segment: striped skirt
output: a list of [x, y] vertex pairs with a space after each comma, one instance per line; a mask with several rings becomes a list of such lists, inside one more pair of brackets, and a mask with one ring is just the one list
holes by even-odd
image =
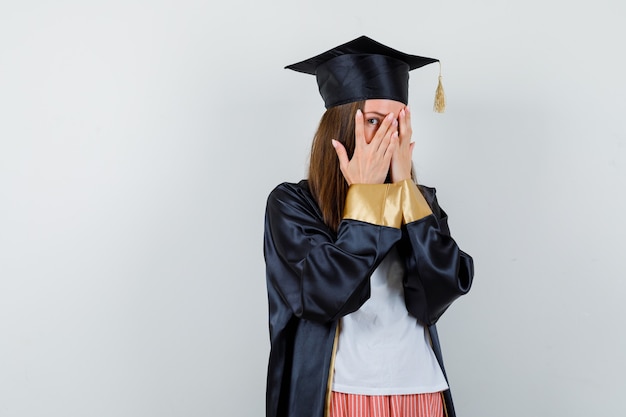
[[331, 396], [330, 410], [329, 417], [443, 417], [443, 405], [441, 393], [410, 394], [408, 395], [361, 395], [341, 393], [332, 391]]

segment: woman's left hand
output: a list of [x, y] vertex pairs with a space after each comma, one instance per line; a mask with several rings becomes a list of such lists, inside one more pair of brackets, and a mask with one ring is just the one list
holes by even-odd
[[390, 167], [392, 183], [398, 182], [411, 178], [412, 164], [412, 154], [415, 143], [411, 142], [412, 132], [409, 107], [407, 106], [399, 112], [399, 142], [392, 155]]

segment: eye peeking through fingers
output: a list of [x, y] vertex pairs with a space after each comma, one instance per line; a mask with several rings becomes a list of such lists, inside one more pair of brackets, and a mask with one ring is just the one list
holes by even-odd
[[374, 126], [378, 125], [380, 122], [380, 120], [376, 118], [369, 118], [371, 119], [367, 119], [366, 122], [371, 125]]

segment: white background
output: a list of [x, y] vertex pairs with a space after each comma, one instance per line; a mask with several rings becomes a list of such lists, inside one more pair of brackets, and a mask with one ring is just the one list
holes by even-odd
[[304, 176], [310, 142], [324, 107], [313, 78], [281, 68], [364, 34], [403, 51], [441, 58], [449, 108], [443, 116], [430, 111], [439, 68], [435, 64], [411, 73], [411, 100], [417, 146], [414, 159], [421, 182], [436, 187], [457, 242], [476, 259], [475, 288], [448, 311], [438, 326], [459, 417], [615, 415], [621, 413], [626, 359], [624, 262], [626, 157], [624, 26], [626, 3], [617, 0], [571, 1], [298, 1], [4, 1], [0, 5], [0, 417], [71, 416], [264, 416], [265, 367], [269, 348], [262, 239], [265, 198], [281, 181], [297, 181]]

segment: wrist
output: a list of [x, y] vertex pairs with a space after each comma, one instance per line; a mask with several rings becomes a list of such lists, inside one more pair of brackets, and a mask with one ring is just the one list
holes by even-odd
[[391, 175], [391, 179], [393, 183], [398, 183], [403, 181], [412, 179], [411, 173], [406, 173], [402, 175]]

